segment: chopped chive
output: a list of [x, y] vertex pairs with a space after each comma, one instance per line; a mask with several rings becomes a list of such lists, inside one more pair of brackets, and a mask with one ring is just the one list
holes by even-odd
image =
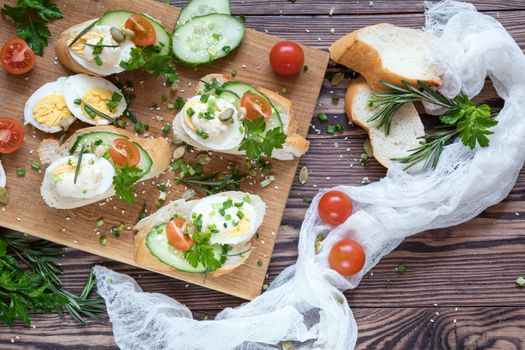
[[188, 115], [189, 116], [191, 117], [192, 116], [196, 113], [195, 112], [191, 107], [187, 109], [186, 112]]
[[305, 73], [307, 72], [309, 68], [308, 65], [304, 65], [303, 70], [304, 74]]
[[103, 65], [103, 61], [101, 60], [100, 56], [96, 55], [98, 56], [95, 56], [94, 61], [98, 66], [102, 66]]
[[237, 74], [237, 70], [236, 69], [232, 69], [231, 74], [232, 77], [235, 77]]
[[219, 33], [213, 33], [212, 36], [213, 39], [217, 41], [219, 41], [221, 38], [221, 34]]
[[111, 99], [113, 101], [117, 102], [117, 103], [121, 101], [123, 97], [123, 96], [116, 92], [113, 92]]
[[333, 135], [335, 132], [335, 126], [333, 125], [329, 125], [326, 130], [327, 134]]
[[26, 172], [25, 168], [21, 167], [17, 168], [16, 167], [16, 172], [17, 176], [22, 177], [24, 177], [26, 173]]
[[76, 166], [74, 177], [74, 183], [75, 185], [79, 174], [82, 159], [86, 144], [84, 143], [81, 148], [80, 152]]
[[168, 123], [167, 123], [163, 125], [162, 130], [163, 133], [168, 133], [170, 131], [171, 127], [172, 126]]
[[246, 16], [243, 14], [241, 14], [240, 13], [239, 18], [243, 23], [246, 22]]
[[339, 101], [339, 96], [332, 96], [331, 99], [333, 104], [337, 104]]
[[103, 218], [99, 218], [96, 223], [98, 227], [99, 226], [103, 226], [105, 223], [105, 222]]
[[404, 274], [407, 270], [407, 268], [405, 264], [402, 263], [400, 264], [396, 267], [396, 272], [401, 273], [399, 274]]
[[223, 46], [222, 49], [223, 52], [228, 53], [231, 49], [231, 47], [226, 45], [227, 46]]
[[281, 93], [284, 95], [288, 93], [288, 89], [285, 87], [284, 86], [281, 90]]
[[107, 242], [107, 241], [106, 237], [102, 235], [101, 237], [100, 235], [99, 242], [101, 245], [105, 245]]
[[69, 47], [71, 47], [85, 34], [96, 25], [98, 21], [96, 20], [82, 30], [71, 42], [69, 45]]
[[335, 126], [335, 131], [338, 132], [344, 132], [344, 126], [343, 128], [342, 124], [338, 123]]
[[328, 121], [328, 119], [327, 115], [323, 112], [322, 112], [318, 114], [318, 117], [319, 121], [324, 122]]
[[206, 103], [208, 101], [209, 97], [209, 95], [207, 94], [202, 94], [200, 97], [200, 101], [204, 103]]
[[308, 204], [311, 204], [313, 199], [312, 197], [306, 196], [304, 198], [303, 196], [303, 201]]
[[142, 122], [139, 122], [134, 124], [134, 127], [137, 133], [140, 133], [144, 131], [144, 128]]
[[82, 101], [80, 98], [76, 98], [74, 101], [74, 104], [79, 105], [81, 105]]
[[185, 103], [183, 99], [180, 96], [176, 99], [174, 107], [179, 110], [182, 109]]
[[36, 170], [40, 170], [41, 168], [41, 164], [37, 161], [32, 161], [31, 166], [32, 168]]
[[125, 120], [121, 118], [120, 117], [117, 121], [117, 125], [122, 128], [125, 128], [127, 124]]

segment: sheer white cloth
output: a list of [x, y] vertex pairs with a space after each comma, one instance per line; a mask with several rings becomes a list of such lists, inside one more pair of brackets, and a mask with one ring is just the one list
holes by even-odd
[[[143, 292], [133, 279], [99, 266], [95, 270], [99, 295], [105, 298], [116, 342], [123, 349], [151, 350], [170, 349], [280, 349], [292, 343], [296, 349], [353, 349], [357, 339], [357, 325], [350, 309], [340, 291], [356, 287], [363, 276], [385, 255], [394, 249], [405, 237], [430, 229], [457, 225], [474, 217], [486, 208], [503, 200], [512, 188], [524, 162], [525, 110], [525, 57], [516, 43], [495, 19], [476, 12], [472, 5], [446, 0], [438, 4], [427, 3], [425, 30], [441, 37], [432, 49], [444, 72], [444, 83], [440, 91], [451, 98], [462, 91], [472, 97], [480, 92], [488, 75], [505, 104], [498, 116], [499, 124], [494, 128], [495, 134], [490, 137], [490, 147], [471, 150], [458, 143], [447, 146], [436, 171], [406, 173], [399, 167], [391, 168], [384, 180], [364, 186], [340, 186], [336, 188], [349, 194], [355, 205], [354, 213], [344, 224], [334, 229], [322, 224], [317, 215], [318, 194], [309, 208], [301, 229], [297, 264], [284, 270], [266, 292], [254, 300], [239, 307], [222, 310], [215, 320], [195, 321], [187, 307], [164, 295]], [[349, 237], [360, 242], [365, 249], [367, 259], [365, 267], [359, 275], [346, 279], [327, 267], [326, 256], [332, 244], [343, 237]], [[317, 235], [329, 232], [319, 254], [315, 254], [314, 245]]]

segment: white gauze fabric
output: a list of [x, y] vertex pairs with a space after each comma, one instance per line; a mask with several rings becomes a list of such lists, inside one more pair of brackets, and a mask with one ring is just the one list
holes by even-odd
[[[95, 269], [99, 294], [105, 298], [116, 342], [123, 349], [150, 350], [173, 349], [291, 349], [291, 344], [297, 349], [353, 349], [357, 339], [357, 324], [341, 291], [356, 287], [363, 276], [385, 255], [394, 249], [406, 237], [422, 231], [460, 224], [478, 215], [481, 211], [505, 198], [513, 186], [524, 161], [525, 111], [525, 58], [517, 44], [495, 19], [476, 12], [472, 5], [452, 1], [445, 1], [438, 4], [427, 3], [425, 30], [440, 36], [432, 50], [444, 72], [444, 83], [440, 91], [451, 98], [462, 91], [472, 97], [480, 92], [488, 75], [505, 104], [498, 116], [499, 123], [493, 130], [489, 147], [472, 150], [457, 142], [446, 147], [435, 171], [404, 173], [401, 166], [391, 168], [384, 180], [364, 186], [339, 186], [335, 188], [347, 193], [354, 201], [354, 213], [345, 223], [335, 228], [322, 224], [317, 215], [318, 200], [323, 191], [316, 196], [307, 213], [300, 232], [298, 261], [279, 275], [266, 292], [252, 301], [236, 308], [225, 309], [213, 320], [195, 321], [187, 307], [164, 295], [143, 292], [133, 279], [99, 266]], [[367, 257], [362, 273], [350, 278], [344, 278], [328, 267], [326, 259], [331, 246], [345, 236], [361, 242]], [[317, 235], [328, 234], [317, 255], [314, 248]]]

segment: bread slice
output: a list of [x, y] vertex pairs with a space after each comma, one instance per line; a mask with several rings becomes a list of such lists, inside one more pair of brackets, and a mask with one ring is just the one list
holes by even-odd
[[[163, 138], [142, 138], [122, 129], [109, 125], [99, 126], [84, 128], [77, 131], [61, 145], [57, 139], [48, 139], [41, 142], [38, 151], [41, 164], [50, 164], [56, 160], [69, 155], [69, 151], [76, 141], [78, 137], [87, 133], [105, 131], [126, 136], [132, 141], [138, 143], [148, 153], [152, 160], [152, 166], [150, 170], [140, 181], [144, 181], [155, 177], [163, 173], [169, 166], [171, 158], [171, 152], [168, 142]], [[80, 207], [97, 202], [110, 197], [115, 194], [113, 186], [104, 193], [95, 197], [87, 199], [65, 198], [58, 196], [55, 191], [51, 180], [45, 175], [41, 188], [41, 194], [46, 204], [53, 208], [62, 209], [70, 209]]]
[[433, 35], [417, 29], [404, 28], [385, 23], [362, 28], [346, 35], [333, 43], [329, 49], [331, 57], [334, 61], [348, 67], [364, 76], [370, 86], [376, 91], [385, 91], [389, 89], [379, 82], [384, 81], [401, 86], [401, 81], [405, 80], [416, 86], [418, 81], [422, 81], [431, 86], [439, 86], [442, 82], [440, 77], [441, 73], [439, 68], [432, 58], [429, 46], [437, 38]]
[[[145, 243], [147, 235], [156, 225], [163, 223], [169, 222], [175, 214], [185, 217], [190, 216], [193, 208], [200, 200], [195, 200], [187, 201], [182, 199], [171, 202], [161, 208], [154, 213], [144, 218], [137, 223], [134, 228], [138, 232], [135, 236], [135, 249], [134, 260], [139, 265], [159, 271], [172, 271], [175, 269], [168, 265], [164, 264], [151, 254]], [[244, 263], [248, 258], [251, 252], [250, 247], [250, 242], [235, 244], [229, 254], [230, 256], [223, 267], [209, 274], [213, 276], [219, 276], [230, 272]], [[257, 229], [263, 223], [266, 207], [264, 202], [258, 195], [248, 194], [255, 209], [258, 214], [257, 220]], [[235, 199], [242, 200], [247, 194], [239, 191], [229, 191], [220, 193], [218, 195], [230, 197]], [[244, 254], [238, 254], [243, 252], [247, 252]]]
[[60, 36], [55, 45], [55, 49], [56, 55], [61, 64], [66, 68], [71, 71], [77, 73], [82, 73], [94, 76], [105, 76], [96, 73], [79, 64], [71, 55], [67, 42], [71, 38], [72, 34], [78, 32], [92, 24], [93, 22], [99, 19], [92, 19], [71, 27], [62, 32]]
[[364, 129], [368, 131], [371, 145], [373, 149], [375, 159], [384, 166], [388, 168], [393, 164], [392, 158], [401, 157], [408, 155], [410, 150], [416, 148], [421, 144], [418, 138], [424, 136], [424, 128], [418, 113], [413, 103], [408, 103], [403, 105], [396, 114], [393, 119], [389, 136], [385, 135], [383, 128], [377, 129], [378, 121], [369, 122], [368, 120], [373, 116], [375, 108], [369, 106], [367, 102], [369, 98], [374, 92], [367, 83], [364, 78], [361, 77], [351, 81], [348, 87], [345, 98], [345, 112], [350, 120]]
[[[308, 150], [309, 142], [303, 137], [297, 133], [297, 124], [295, 112], [291, 101], [270, 90], [258, 86], [257, 89], [265, 94], [273, 104], [279, 106], [281, 109], [280, 113], [283, 124], [284, 131], [287, 135], [287, 139], [282, 149], [273, 149], [272, 158], [283, 160], [291, 160], [295, 157], [300, 157]], [[182, 126], [182, 119], [178, 114], [173, 121], [173, 130], [177, 138], [194, 147], [201, 150], [205, 150], [202, 145], [191, 138], [184, 130]], [[228, 81], [229, 78], [221, 74], [210, 74], [203, 77], [196, 87], [195, 95], [203, 89], [205, 85], [202, 81], [211, 82], [214, 78], [221, 84]], [[224, 153], [238, 155], [246, 154], [235, 149], [225, 151], [221, 151]]]

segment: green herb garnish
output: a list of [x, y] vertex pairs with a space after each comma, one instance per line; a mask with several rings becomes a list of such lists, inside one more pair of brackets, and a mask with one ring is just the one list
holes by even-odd
[[130, 58], [129, 60], [120, 62], [120, 66], [129, 71], [138, 70], [142, 70], [157, 77], [163, 77], [168, 83], [172, 84], [178, 81], [178, 74], [172, 56], [160, 55], [160, 47], [153, 45], [144, 47], [136, 47], [131, 49]]
[[143, 175], [143, 170], [135, 166], [130, 166], [126, 163], [123, 167], [115, 167], [115, 174], [113, 178], [113, 183], [116, 197], [125, 201], [129, 204], [135, 204], [135, 193], [134, 184], [141, 179]]
[[26, 173], [26, 172], [25, 168], [21, 167], [15, 169], [17, 176], [22, 177], [24, 177]]
[[327, 113], [321, 112], [318, 115], [318, 117], [319, 121], [323, 122], [327, 122], [328, 120], [328, 118], [326, 114]]
[[80, 171], [81, 165], [82, 160], [86, 145], [84, 142], [81, 147], [77, 162], [75, 170], [74, 179], [74, 183], [75, 185]]
[[246, 120], [243, 122], [245, 130], [245, 136], [239, 147], [239, 151], [245, 151], [249, 159], [254, 160], [258, 159], [263, 155], [271, 157], [274, 149], [282, 149], [285, 141], [286, 141], [286, 135], [279, 127], [266, 131], [266, 124], [263, 117], [260, 117], [252, 121]]

